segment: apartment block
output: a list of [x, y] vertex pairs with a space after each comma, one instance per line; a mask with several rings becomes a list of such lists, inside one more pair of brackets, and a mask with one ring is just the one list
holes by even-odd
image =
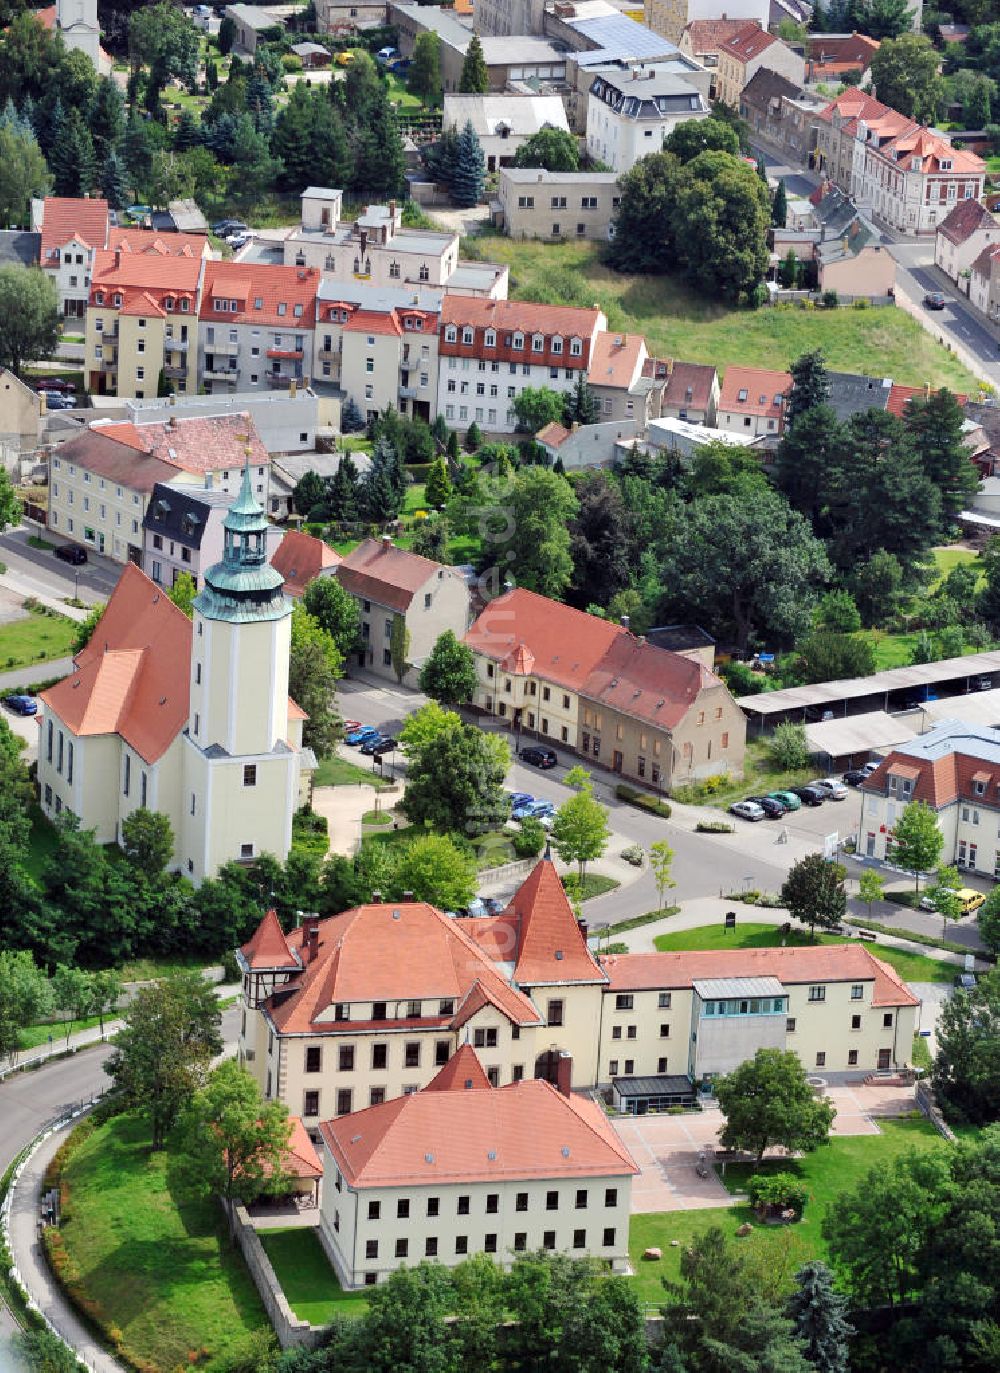
[[315, 267], [251, 266], [232, 261], [206, 264], [199, 320], [198, 361], [200, 380], [210, 392], [271, 390], [289, 391], [307, 384], [312, 375], [316, 296], [321, 275]]
[[508, 236], [515, 239], [545, 239], [556, 241], [566, 238], [608, 241], [613, 235], [613, 220], [620, 203], [619, 178], [616, 173], [582, 172], [551, 172], [539, 169], [504, 168], [500, 171], [497, 198], [500, 222]]

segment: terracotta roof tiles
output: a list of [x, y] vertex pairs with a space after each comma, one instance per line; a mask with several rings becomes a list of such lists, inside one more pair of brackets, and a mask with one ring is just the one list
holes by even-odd
[[691, 407], [703, 410], [709, 408], [717, 383], [717, 374], [715, 366], [685, 362], [675, 362], [669, 375], [663, 395], [663, 404], [667, 406]]
[[721, 45], [729, 40], [746, 27], [746, 20], [729, 18], [692, 20], [688, 23], [684, 31], [687, 35], [691, 50], [696, 56], [717, 53]]
[[[312, 329], [315, 321], [316, 296], [321, 275], [316, 268], [214, 261], [206, 263], [201, 305], [199, 316], [202, 320], [224, 324], [260, 324], [283, 327], [289, 331]], [[216, 300], [236, 303], [236, 310], [216, 310]]]
[[585, 697], [607, 707], [667, 729], [674, 729], [682, 720], [704, 689], [724, 687], [722, 681], [699, 661], [663, 649], [628, 634], [618, 637], [584, 683], [581, 690]]
[[772, 370], [735, 366], [729, 366], [726, 371], [721, 385], [718, 406], [719, 412], [731, 412], [779, 419], [784, 413], [783, 399], [792, 385], [791, 374]]
[[647, 351], [645, 338], [640, 335], [615, 333], [603, 330], [595, 336], [591, 355], [588, 379], [592, 386], [628, 390], [642, 374], [642, 364]]
[[239, 949], [242, 959], [250, 970], [273, 969], [300, 969], [301, 960], [293, 954], [274, 910], [270, 909], [264, 916], [250, 940]]
[[298, 530], [287, 530], [271, 559], [271, 564], [285, 577], [285, 592], [295, 597], [301, 597], [309, 583], [315, 579], [325, 569], [337, 566], [342, 562], [342, 558], [322, 540]]
[[597, 329], [601, 316], [600, 307], [589, 308], [552, 305], [530, 301], [498, 300], [492, 298], [464, 296], [447, 293], [443, 297], [440, 320], [443, 327], [451, 324], [520, 332], [528, 335], [536, 333], [589, 340]]
[[92, 249], [104, 250], [109, 229], [109, 206], [105, 199], [45, 197], [41, 230], [41, 263], [42, 267], [58, 265], [59, 251], [75, 237]]
[[736, 33], [719, 45], [719, 53], [728, 55], [744, 65], [759, 56], [780, 40], [754, 21], [746, 24]]
[[499, 661], [522, 643], [534, 656], [534, 673], [557, 684], [578, 690], [616, 637], [626, 632], [621, 626], [520, 588], [516, 588], [490, 601], [465, 636], [465, 641], [474, 651]]
[[452, 569], [398, 547], [386, 539], [367, 539], [350, 552], [339, 564], [336, 575], [345, 589], [355, 596], [374, 601], [380, 605], [399, 612], [407, 611], [415, 594], [442, 570], [449, 576], [458, 576]]

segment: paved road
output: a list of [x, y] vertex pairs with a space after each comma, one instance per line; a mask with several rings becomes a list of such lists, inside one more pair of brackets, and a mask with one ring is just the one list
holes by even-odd
[[[73, 597], [78, 587], [80, 599], [90, 604], [107, 599], [113, 590], [121, 573], [121, 566], [106, 557], [91, 553], [87, 564], [77, 568], [58, 560], [53, 552], [32, 547], [27, 540], [34, 531], [23, 525], [0, 534], [0, 559], [13, 572], [28, 577], [40, 591], [58, 598]], [[54, 543], [66, 542], [46, 532], [46, 541]]]

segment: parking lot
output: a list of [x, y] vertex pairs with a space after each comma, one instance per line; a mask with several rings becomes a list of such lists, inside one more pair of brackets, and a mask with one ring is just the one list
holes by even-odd
[[[614, 1119], [614, 1127], [641, 1170], [632, 1185], [632, 1211], [642, 1213], [711, 1208], [729, 1204], [732, 1198], [711, 1167], [707, 1177], [698, 1176], [698, 1154], [704, 1151], [711, 1165], [724, 1119], [714, 1102], [700, 1112], [677, 1116], [655, 1115]], [[915, 1108], [913, 1088], [857, 1084], [827, 1087], [826, 1096], [838, 1109], [831, 1133], [836, 1136], [877, 1135], [877, 1117], [905, 1114]]]

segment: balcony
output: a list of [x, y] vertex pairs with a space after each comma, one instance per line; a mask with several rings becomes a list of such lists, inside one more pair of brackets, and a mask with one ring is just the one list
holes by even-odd
[[294, 381], [301, 386], [303, 378], [290, 375], [271, 373], [265, 374], [269, 389], [288, 389]]
[[418, 388], [412, 385], [400, 385], [398, 393], [400, 398], [409, 399], [414, 399], [418, 397]]
[[186, 380], [187, 376], [187, 370], [186, 366], [165, 365], [163, 369], [165, 378], [169, 380]]
[[105, 371], [112, 371], [117, 369], [117, 357], [115, 353], [110, 356], [102, 356], [100, 363], [101, 369]]
[[116, 343], [120, 335], [117, 324], [113, 329], [105, 328], [103, 330], [95, 331], [96, 339], [97, 343]]
[[189, 340], [176, 338], [170, 335], [166, 335], [164, 339], [164, 345], [165, 351], [186, 354], [189, 346]]
[[302, 361], [303, 357], [303, 350], [271, 348], [268, 348], [266, 355], [269, 359], [278, 360]]
[[340, 349], [328, 348], [321, 348], [316, 351], [317, 361], [321, 363], [326, 362], [339, 364], [342, 355]]
[[235, 385], [239, 376], [239, 370], [235, 368], [224, 368], [220, 366], [214, 366], [204, 368], [203, 376], [206, 381], [225, 381]]
[[239, 343], [235, 341], [210, 341], [206, 339], [204, 346], [206, 353], [227, 356], [237, 356], [239, 348]]

